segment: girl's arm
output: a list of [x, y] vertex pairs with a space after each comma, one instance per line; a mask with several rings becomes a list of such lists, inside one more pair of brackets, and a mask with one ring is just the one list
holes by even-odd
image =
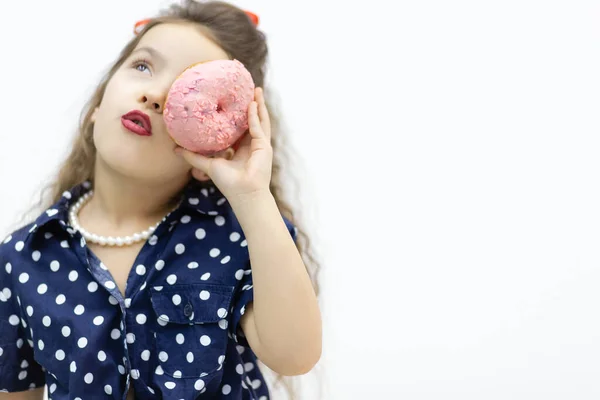
[[236, 199], [231, 205], [246, 236], [252, 269], [254, 297], [254, 301], [248, 305], [240, 323], [249, 344], [259, 359], [272, 370], [283, 375], [299, 375], [309, 372], [320, 359], [322, 344], [322, 331], [321, 318], [317, 299], [309, 276], [302, 259], [277, 207], [274, 197], [268, 190]]

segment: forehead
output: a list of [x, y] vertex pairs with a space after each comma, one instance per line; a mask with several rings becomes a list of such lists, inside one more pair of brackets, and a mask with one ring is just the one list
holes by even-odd
[[140, 40], [135, 49], [146, 47], [152, 48], [163, 56], [168, 64], [175, 68], [183, 69], [195, 63], [206, 61], [229, 58], [225, 52], [216, 44], [203, 34], [200, 29], [192, 24], [186, 23], [164, 23], [151, 28]]

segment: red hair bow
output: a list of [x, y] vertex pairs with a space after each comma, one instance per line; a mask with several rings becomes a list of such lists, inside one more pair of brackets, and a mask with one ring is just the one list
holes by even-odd
[[[134, 28], [134, 34], [138, 34], [143, 30], [144, 26], [148, 24], [151, 20], [152, 19], [144, 19], [135, 23]], [[246, 14], [251, 21], [255, 26], [259, 25], [260, 18], [256, 14], [249, 11], [245, 11]]]

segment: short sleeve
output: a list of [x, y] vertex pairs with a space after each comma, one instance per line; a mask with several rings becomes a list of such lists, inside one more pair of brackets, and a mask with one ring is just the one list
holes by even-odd
[[[244, 272], [244, 274], [234, 299], [234, 305], [232, 311], [232, 331], [235, 342], [242, 346], [249, 347], [249, 345], [239, 323], [245, 311], [246, 306], [253, 301], [253, 282], [250, 262]], [[297, 240], [297, 229], [295, 225], [284, 216], [283, 219], [294, 242]]]
[[45, 375], [43, 369], [34, 359], [31, 339], [26, 336], [26, 331], [22, 323], [22, 314], [12, 282], [12, 265], [1, 255], [4, 250], [0, 244], [0, 392], [18, 392], [45, 386]]

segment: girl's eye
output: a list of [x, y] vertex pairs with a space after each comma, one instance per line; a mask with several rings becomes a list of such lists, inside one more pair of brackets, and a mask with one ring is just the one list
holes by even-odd
[[150, 70], [149, 66], [147, 62], [143, 60], [139, 60], [139, 61], [134, 62], [133, 66], [137, 71], [144, 72], [150, 72]]

